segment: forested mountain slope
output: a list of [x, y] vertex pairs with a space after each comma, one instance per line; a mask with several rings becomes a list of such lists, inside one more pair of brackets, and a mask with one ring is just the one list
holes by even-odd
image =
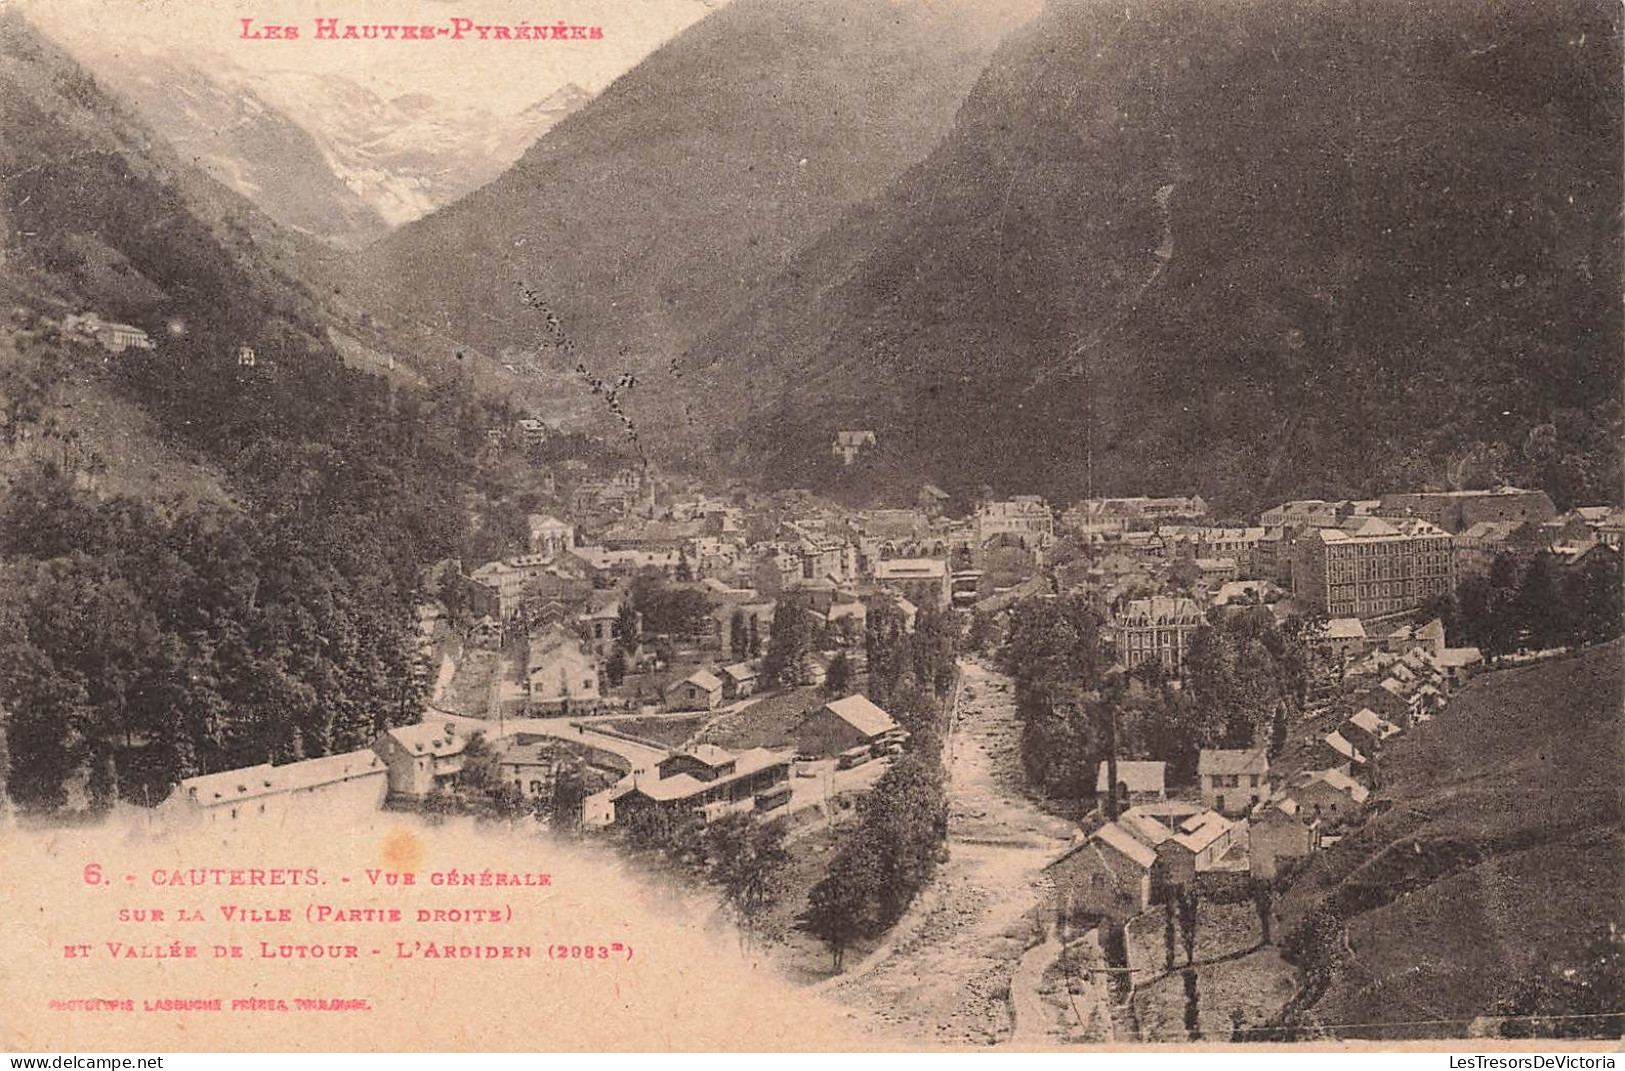
[[[359, 282], [372, 294], [482, 348], [532, 353], [572, 373], [579, 360], [607, 380], [627, 371], [645, 374], [643, 392], [661, 393], [678, 357], [699, 337], [751, 299], [807, 242], [924, 157], [943, 135], [1002, 32], [1032, 13], [1030, 2], [985, 4], [957, 0], [737, 0], [690, 27], [545, 135], [503, 176], [455, 204], [404, 227], [359, 257]], [[575, 350], [555, 354], [545, 317], [520, 294], [524, 286], [557, 318]]]
[[[1199, 490], [1232, 506], [1309, 493], [1341, 494], [1467, 478], [1532, 480], [1564, 501], [1619, 499], [1621, 361], [1621, 58], [1618, 10], [1588, 2], [1256, 2], [1055, 0], [1001, 47], [937, 151], [795, 259], [764, 296], [688, 352], [690, 428], [732, 460], [784, 483], [901, 485], [920, 476], [1051, 493]], [[835, 471], [828, 445], [836, 427], [875, 428], [881, 449], [863, 474]]]

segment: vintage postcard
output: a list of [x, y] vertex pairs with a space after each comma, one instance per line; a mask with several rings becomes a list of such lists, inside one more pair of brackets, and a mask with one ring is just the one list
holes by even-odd
[[1158, 1046], [1595, 1047], [1625, 1037], [1625, 783], [1622, 7], [1609, 0], [0, 0], [0, 1048], [9, 1052], [1106, 1049]]

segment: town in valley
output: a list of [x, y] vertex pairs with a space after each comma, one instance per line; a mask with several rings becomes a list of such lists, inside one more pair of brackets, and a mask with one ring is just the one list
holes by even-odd
[[[70, 858], [74, 896], [140, 890], [96, 919], [138, 928], [72, 935], [69, 959], [200, 959], [217, 947], [359, 973], [375, 962], [481, 959], [488, 974], [564, 961], [630, 977], [661, 954], [638, 932], [547, 933], [537, 919], [581, 892], [574, 867], [623, 876], [764, 993], [838, 1017], [829, 1048], [1618, 1038], [1625, 1035], [1625, 639], [1619, 204], [1620, 18], [1589, 5], [1249, 3], [947, 5], [905, 0], [736, 0], [659, 9], [634, 45], [608, 14], [543, 46], [476, 52], [492, 27], [425, 11], [391, 13], [493, 65], [491, 101], [380, 60], [373, 79], [323, 66], [277, 5], [240, 22], [243, 45], [287, 66], [160, 50], [134, 14], [125, 56], [35, 2], [0, 14], [0, 843], [103, 834], [139, 862]], [[388, 992], [255, 994], [253, 1002], [352, 1011], [391, 1006]], [[175, 990], [173, 1014], [252, 1002]], [[241, 948], [190, 937], [203, 921], [233, 928]], [[70, 1009], [97, 995], [57, 988], [40, 998]], [[247, 863], [211, 851], [288, 844]], [[467, 854], [424, 858], [430, 837]], [[389, 831], [355, 849], [345, 831]]]
[[[804, 490], [770, 491], [629, 464], [601, 446], [596, 464], [572, 456], [580, 441], [533, 417], [483, 430], [481, 452], [526, 469], [537, 503], [500, 557], [424, 563], [406, 665], [422, 705], [349, 750], [289, 755], [142, 786], [138, 807], [119, 764], [149, 758], [157, 743], [107, 739], [93, 750], [109, 771], [62, 769], [65, 807], [131, 814], [149, 831], [272, 829], [382, 810], [536, 826], [538, 836], [586, 838], [717, 895], [720, 913], [794, 978], [872, 1004], [890, 975], [959, 957], [1002, 976], [1006, 997], [890, 993], [888, 1016], [960, 1043], [1339, 1037], [1312, 1009], [1354, 963], [1361, 902], [1340, 870], [1378, 867], [1383, 899], [1401, 896], [1411, 870], [1437, 878], [1477, 862], [1482, 845], [1411, 832], [1452, 778], [1483, 776], [1476, 764], [1440, 757], [1501, 726], [1501, 691], [1556, 687], [1580, 667], [1611, 682], [1619, 657], [1622, 511], [1611, 504], [1558, 509], [1545, 491], [1515, 488], [1397, 492], [1368, 500], [1290, 500], [1251, 516], [1218, 515], [1199, 495], [1097, 497], [1058, 507], [1035, 495], [955, 494], [922, 482], [913, 502], [854, 508]], [[1552, 993], [1536, 987], [1458, 1026], [1481, 1037], [1537, 1022]], [[152, 345], [134, 329], [84, 316], [65, 327], [112, 358]], [[830, 454], [842, 466], [860, 465], [885, 431], [833, 429]], [[999, 898], [998, 909], [958, 902], [972, 893]]]

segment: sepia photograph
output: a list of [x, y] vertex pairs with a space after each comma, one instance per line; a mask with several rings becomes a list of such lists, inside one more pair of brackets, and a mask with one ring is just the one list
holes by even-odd
[[0, 0], [0, 1050], [9, 1053], [1045, 1052], [1148, 1053], [1617, 1052], [1625, 1024], [1625, 17], [1619, 0], [270, 0]]

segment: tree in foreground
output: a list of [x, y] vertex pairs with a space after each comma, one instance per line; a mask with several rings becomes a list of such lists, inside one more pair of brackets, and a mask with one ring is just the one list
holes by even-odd
[[580, 762], [562, 763], [555, 769], [550, 796], [537, 806], [545, 806], [545, 816], [554, 830], [567, 833], [576, 831], [580, 828], [583, 817], [583, 804], [588, 794], [586, 778]]
[[1180, 890], [1178, 904], [1178, 911], [1186, 958], [1187, 966], [1193, 965], [1197, 934], [1199, 897], [1194, 887]]
[[635, 652], [640, 641], [640, 625], [637, 611], [629, 599], [620, 604], [614, 629], [614, 637], [619, 647], [628, 652]]
[[706, 832], [708, 854], [712, 861], [711, 877], [721, 888], [724, 899], [735, 917], [743, 945], [754, 937], [762, 918], [777, 902], [782, 894], [781, 874], [792, 858], [785, 845], [786, 829], [781, 821], [762, 823], [749, 814], [738, 813], [726, 816], [711, 825]]
[[832, 955], [832, 970], [842, 971], [845, 952], [856, 940], [879, 931], [878, 906], [882, 867], [878, 853], [858, 836], [847, 836], [828, 873], [812, 890], [809, 896], [809, 908], [804, 918], [806, 929], [825, 943]]
[[797, 686], [806, 683], [808, 657], [816, 650], [821, 638], [808, 598], [803, 592], [793, 591], [783, 596], [775, 612], [773, 626], [762, 668], [763, 681], [770, 687]]
[[846, 653], [842, 651], [836, 654], [829, 664], [823, 686], [823, 690], [826, 695], [833, 697], [845, 696], [850, 690], [852, 678], [852, 665]]
[[5, 658], [0, 664], [0, 706], [5, 711], [9, 766], [6, 785], [11, 799], [23, 811], [47, 812], [61, 808], [67, 801], [66, 784], [82, 762], [83, 742], [77, 727], [84, 723], [87, 698], [84, 686], [66, 674], [58, 675], [47, 656], [24, 642], [0, 646]]
[[1565, 601], [1571, 608], [1571, 643], [1582, 644], [1605, 642], [1620, 635], [1625, 618], [1625, 597], [1622, 593], [1621, 564], [1618, 555], [1594, 554], [1589, 556], [1568, 582]]

